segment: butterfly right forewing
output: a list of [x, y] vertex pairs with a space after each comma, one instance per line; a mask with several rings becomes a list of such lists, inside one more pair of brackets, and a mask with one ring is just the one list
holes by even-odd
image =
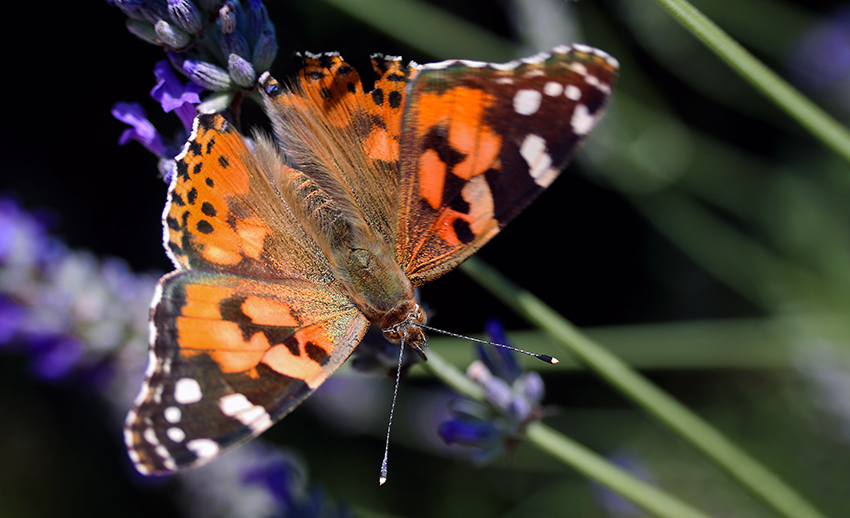
[[582, 141], [601, 118], [618, 70], [616, 60], [603, 52], [588, 46], [561, 46], [550, 52], [502, 65], [458, 60], [422, 66], [409, 88], [402, 133], [400, 187], [401, 205], [398, 221], [398, 260], [416, 287], [452, 269], [486, 243], [555, 179]]

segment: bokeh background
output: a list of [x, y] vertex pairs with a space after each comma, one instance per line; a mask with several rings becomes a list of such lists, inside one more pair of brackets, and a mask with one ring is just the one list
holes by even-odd
[[[850, 235], [850, 167], [720, 62], [653, 1], [461, 0], [269, 1], [266, 6], [276, 26], [279, 51], [271, 72], [280, 79], [294, 72], [289, 57], [294, 51], [339, 51], [369, 82], [369, 53], [399, 54], [420, 63], [455, 58], [505, 61], [575, 40], [602, 48], [621, 60], [621, 76], [608, 114], [563, 176], [478, 255], [537, 296], [694, 409], [831, 516], [847, 514], [850, 455]], [[117, 294], [134, 278], [125, 308], [145, 312], [145, 286], [171, 267], [162, 249], [160, 219], [166, 187], [156, 171], [156, 158], [137, 143], [116, 144], [124, 126], [109, 114], [116, 101], [142, 102], [157, 127], [176, 126], [148, 95], [163, 51], [128, 34], [121, 11], [102, 2], [60, 2], [37, 7], [5, 6], [10, 35], [6, 42], [3, 173], [0, 194], [29, 212], [84, 265], [64, 275], [66, 294], [90, 295], [106, 276]], [[378, 489], [376, 482], [391, 391], [390, 380], [343, 373], [310, 403], [262, 436], [267, 443], [294, 452], [307, 470], [307, 485], [328, 502], [345, 502], [349, 511], [365, 516], [640, 516], [640, 512], [616, 500], [583, 477], [526, 445], [481, 467], [470, 461], [468, 448], [444, 448], [435, 433], [451, 393], [416, 368], [402, 386], [392, 446], [390, 484]], [[135, 474], [125, 456], [118, 427], [124, 409], [96, 383], [79, 383], [77, 378], [50, 379], [33, 367], [36, 346], [11, 339], [0, 350], [0, 516], [264, 516], [248, 490], [241, 492], [224, 478], [147, 480]], [[772, 516], [695, 452], [592, 375], [566, 360], [562, 368], [539, 367], [554, 414], [545, 422], [716, 516]], [[850, 11], [839, 1], [792, 2], [769, 0], [739, 2], [699, 0], [694, 4], [838, 120], [850, 123]], [[508, 328], [516, 346], [557, 355], [556, 346], [459, 271], [422, 289], [421, 298], [434, 310], [432, 324], [458, 333], [481, 334], [487, 319], [498, 318]], [[435, 340], [434, 346], [462, 367], [473, 359], [471, 346]], [[264, 125], [262, 112], [246, 104], [246, 120]], [[143, 369], [144, 351], [135, 343], [120, 355], [137, 356]], [[233, 496], [233, 506], [209, 498], [209, 493]]]

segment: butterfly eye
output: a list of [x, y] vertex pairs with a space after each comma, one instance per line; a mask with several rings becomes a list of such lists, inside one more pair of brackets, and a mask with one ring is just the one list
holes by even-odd
[[414, 312], [412, 316], [412, 323], [419, 325], [423, 324], [427, 321], [427, 317], [425, 312], [422, 307], [417, 304], [415, 308]]
[[402, 336], [397, 326], [389, 329], [383, 330], [384, 338], [393, 343], [400, 343]]

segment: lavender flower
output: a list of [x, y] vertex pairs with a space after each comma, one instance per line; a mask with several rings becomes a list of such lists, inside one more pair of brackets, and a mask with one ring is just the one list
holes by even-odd
[[[15, 201], [0, 199], [0, 347], [27, 355], [33, 375], [45, 380], [82, 379], [88, 381], [104, 381], [102, 365], [122, 358], [127, 349], [134, 349], [141, 361], [123, 363], [141, 369], [147, 342], [147, 308], [154, 289], [156, 276], [132, 274], [124, 262], [118, 259], [97, 260], [89, 253], [68, 250], [61, 242], [47, 235], [47, 226], [36, 217], [22, 210]], [[132, 400], [132, 393], [128, 390], [123, 405]], [[107, 376], [106, 381], [110, 383], [119, 377]]]
[[180, 70], [195, 83], [213, 92], [226, 95], [228, 101], [214, 100], [216, 106], [225, 106], [244, 89], [253, 89], [257, 79], [272, 63], [277, 51], [274, 27], [262, 2], [258, 0], [214, 2], [185, 0], [106, 0], [120, 9], [128, 16], [127, 27], [130, 32], [145, 41], [163, 47]]
[[145, 110], [137, 103], [117, 103], [112, 109], [112, 116], [131, 126], [120, 135], [119, 144], [123, 145], [130, 141], [135, 140], [139, 142], [159, 158], [158, 170], [166, 183], [170, 183], [174, 157], [180, 152], [177, 143], [185, 140], [192, 126], [196, 111], [195, 105], [200, 102], [199, 94], [203, 91], [203, 87], [190, 81], [184, 85], [173, 73], [168, 61], [162, 60], [155, 65], [154, 72], [157, 82], [149, 95], [159, 102], [164, 112], [174, 112], [181, 120], [182, 130], [178, 132], [176, 142], [162, 136], [148, 119]]
[[[459, 444], [478, 448], [472, 459], [480, 462], [485, 462], [495, 457], [511, 446], [529, 423], [539, 419], [543, 416], [543, 409], [540, 403], [544, 394], [542, 379], [533, 371], [523, 372], [517, 362], [516, 353], [489, 345], [476, 345], [479, 360], [473, 362], [467, 370], [467, 376], [484, 388], [487, 396], [487, 405], [465, 400], [455, 400], [450, 404], [449, 411], [453, 418], [439, 425], [438, 433], [447, 444]], [[507, 343], [503, 328], [499, 322], [492, 321], [487, 324], [487, 330], [493, 342]]]
[[175, 112], [181, 120], [186, 131], [191, 130], [196, 113], [195, 105], [201, 102], [199, 94], [203, 91], [203, 87], [190, 81], [184, 85], [173, 73], [168, 61], [163, 60], [156, 63], [154, 72], [157, 82], [150, 94], [152, 98], [158, 101], [165, 113]]
[[147, 119], [147, 115], [143, 107], [137, 103], [127, 103], [121, 102], [114, 105], [111, 112], [113, 116], [120, 121], [127, 124], [131, 127], [124, 130], [119, 138], [118, 143], [122, 145], [134, 140], [139, 142], [148, 150], [157, 155], [164, 155], [169, 147], [164, 139]]
[[[108, 423], [116, 437], [143, 377], [148, 345], [148, 309], [158, 275], [132, 273], [123, 260], [113, 258], [101, 260], [86, 252], [71, 250], [48, 234], [45, 220], [25, 211], [13, 200], [0, 198], [0, 352], [26, 356], [34, 376], [48, 382], [78, 383], [95, 389], [111, 410]], [[190, 516], [267, 517], [321, 517], [348, 516], [346, 509], [329, 504], [320, 492], [307, 489], [306, 470], [296, 457], [255, 440], [207, 466], [178, 476], [183, 491], [181, 500]]]

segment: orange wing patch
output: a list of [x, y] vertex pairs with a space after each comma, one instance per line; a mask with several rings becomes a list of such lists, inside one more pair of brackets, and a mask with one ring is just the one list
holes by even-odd
[[267, 282], [231, 275], [188, 272], [169, 281], [165, 288], [169, 305], [160, 304], [155, 311], [172, 315], [175, 340], [184, 359], [189, 360], [199, 355], [207, 355], [226, 373], [247, 372], [255, 369], [262, 363], [281, 375], [302, 380], [313, 388], [321, 380], [330, 360], [340, 346], [353, 348], [357, 342], [346, 344], [344, 339], [350, 332], [350, 326], [366, 320], [344, 296], [310, 282], [290, 279], [277, 282]]
[[169, 204], [165, 215], [166, 245], [175, 263], [184, 268], [191, 268], [195, 262], [220, 267], [233, 267], [246, 258], [261, 260], [265, 240], [271, 236], [272, 231], [262, 219], [245, 208], [241, 211], [237, 200], [248, 196], [251, 188], [251, 173], [245, 165], [251, 163], [250, 152], [241, 136], [219, 115], [199, 117], [196, 122], [195, 134], [184, 151], [176, 160], [175, 176], [169, 196]]
[[194, 131], [182, 153], [175, 159], [175, 171], [164, 216], [164, 241], [170, 257], [177, 268], [238, 271], [243, 274], [266, 277], [286, 277], [302, 275], [310, 279], [327, 278], [327, 267], [317, 246], [282, 200], [277, 190], [282, 177], [298, 174], [294, 170], [278, 162], [267, 163], [278, 158], [268, 153], [258, 153], [256, 149], [268, 144], [258, 140], [250, 149], [243, 136], [219, 114], [202, 114], [196, 118]]

